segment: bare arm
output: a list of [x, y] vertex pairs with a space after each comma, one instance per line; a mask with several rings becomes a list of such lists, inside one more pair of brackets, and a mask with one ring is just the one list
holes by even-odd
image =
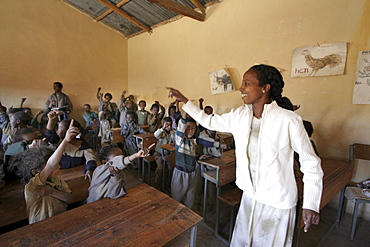
[[66, 136], [52, 155], [48, 160], [46, 165], [40, 174], [40, 179], [43, 184], [58, 165], [59, 167], [59, 163], [62, 156], [65, 148], [68, 142], [70, 142], [79, 132], [78, 128], [73, 126], [74, 121], [72, 118], [69, 128], [66, 133]]
[[204, 109], [203, 106], [204, 99], [202, 98], [200, 98], [199, 101], [199, 107], [202, 111]]
[[41, 196], [45, 196], [48, 195], [60, 200], [66, 203], [68, 203], [72, 202], [73, 198], [72, 194], [67, 192], [60, 191], [53, 188], [48, 185], [40, 185], [42, 186], [37, 186], [36, 189], [37, 193]]
[[21, 101], [20, 108], [23, 108], [23, 105], [26, 100], [26, 98], [22, 98]]
[[47, 127], [48, 130], [52, 130], [53, 131], [58, 120], [58, 112], [56, 111], [50, 111], [47, 116], [48, 116], [48, 120]]
[[101, 92], [101, 87], [99, 87], [97, 93], [97, 95], [96, 95], [99, 102], [103, 100], [102, 99], [103, 94]]

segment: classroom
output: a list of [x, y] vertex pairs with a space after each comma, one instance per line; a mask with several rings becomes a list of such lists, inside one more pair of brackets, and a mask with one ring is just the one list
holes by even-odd
[[[75, 108], [69, 116], [83, 123], [83, 105], [89, 103], [96, 112], [98, 105], [95, 93], [99, 87], [113, 95], [113, 102], [119, 101], [122, 91], [127, 90], [128, 94], [133, 94], [137, 100], [146, 100], [148, 107], [157, 100], [167, 109], [173, 99], [168, 98], [167, 86], [177, 89], [196, 103], [200, 97], [220, 115], [243, 105], [239, 89], [245, 71], [256, 63], [271, 65], [280, 69], [285, 82], [283, 96], [287, 96], [293, 104], [301, 107], [295, 112], [313, 124], [315, 130], [312, 138], [315, 142], [321, 157], [344, 160], [348, 160], [350, 145], [354, 143], [370, 144], [370, 104], [352, 104], [357, 62], [359, 51], [370, 50], [370, 0], [305, 0], [299, 1], [279, 0], [275, 1], [227, 0], [216, 2], [206, 8], [206, 19], [202, 22], [187, 17], [153, 28], [152, 33], [144, 32], [129, 38], [107, 26], [94, 20], [60, 0], [2, 1], [0, 11], [1, 32], [0, 49], [2, 56], [0, 63], [0, 102], [8, 107], [18, 105], [22, 98], [27, 98], [25, 106], [30, 107], [34, 113], [45, 107], [45, 102], [53, 90], [53, 81], [63, 82], [63, 92], [69, 96]], [[347, 43], [347, 50], [344, 75], [291, 78], [293, 48], [314, 45], [321, 45], [341, 42]], [[212, 95], [209, 82], [209, 72], [227, 68], [235, 84], [236, 91]], [[351, 181], [359, 182], [370, 178], [370, 161], [355, 160]], [[358, 216], [370, 222], [370, 205], [366, 203], [360, 206]], [[331, 207], [338, 208], [340, 198], [339, 193], [327, 204]], [[353, 214], [354, 203], [348, 200], [346, 208], [347, 213]]]

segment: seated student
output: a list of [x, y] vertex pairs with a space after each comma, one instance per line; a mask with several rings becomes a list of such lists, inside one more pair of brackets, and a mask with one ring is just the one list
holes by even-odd
[[130, 100], [132, 102], [132, 106], [128, 109], [131, 111], [136, 112], [138, 109], [138, 107], [134, 100], [134, 95], [129, 95], [126, 99]]
[[13, 164], [17, 164], [17, 166], [23, 174], [23, 181], [27, 183], [25, 187], [25, 197], [30, 224], [40, 221], [66, 211], [67, 203], [72, 202], [72, 195], [66, 183], [58, 178], [56, 177], [59, 170], [59, 163], [65, 149], [69, 143], [79, 132], [78, 128], [73, 127], [73, 120], [72, 120], [63, 140], [55, 151], [46, 147], [33, 148], [12, 157]]
[[98, 119], [98, 114], [95, 112], [91, 111], [91, 106], [88, 104], [84, 104], [83, 108], [84, 110], [83, 118], [85, 121], [85, 127], [87, 127], [87, 129], [91, 129], [92, 127], [93, 121], [94, 119]]
[[125, 175], [123, 170], [130, 163], [134, 160], [140, 157], [146, 157], [149, 153], [148, 149], [138, 151], [138, 152], [130, 156], [125, 157], [122, 152], [122, 151], [117, 145], [113, 144], [109, 144], [101, 149], [99, 153], [99, 158], [102, 164], [95, 169], [93, 176], [89, 189], [89, 196], [86, 201], [88, 203], [98, 200], [102, 198], [111, 198], [113, 199], [121, 197], [126, 194], [125, 181]]
[[[126, 91], [123, 91], [121, 96], [121, 100], [118, 103], [118, 107], [120, 114], [120, 118], [119, 123], [121, 127], [126, 124], [126, 113], [131, 110], [132, 104], [133, 102], [125, 97], [125, 95]], [[136, 114], [135, 117], [136, 119]]]
[[146, 101], [142, 100], [140, 102], [139, 100], [139, 105], [140, 111], [139, 109], [136, 113], [138, 121], [138, 123], [140, 126], [144, 125], [148, 125], [148, 121], [147, 120], [149, 113], [146, 109], [145, 111], [146, 104]]
[[[136, 134], [142, 134], [146, 133], [135, 121], [136, 114], [132, 111], [128, 111], [126, 114], [126, 124], [122, 126], [121, 127], [121, 132], [123, 137], [125, 138], [124, 143], [124, 147], [125, 155], [127, 156], [132, 155], [137, 152], [138, 152], [138, 148], [136, 140], [137, 139], [133, 136]], [[132, 167], [137, 170], [139, 163], [136, 159], [135, 161], [132, 162]]]
[[188, 207], [191, 208], [193, 207], [197, 185], [199, 178], [199, 172], [197, 168], [197, 159], [195, 135], [197, 127], [196, 122], [191, 118], [183, 119], [187, 115], [183, 114], [182, 118], [180, 119], [178, 127], [176, 131], [175, 141], [176, 153], [176, 165], [173, 172], [171, 184], [171, 194], [174, 199]]
[[99, 118], [100, 124], [99, 132], [98, 136], [100, 137], [101, 145], [102, 147], [106, 145], [111, 144], [113, 140], [112, 133], [111, 135], [110, 129], [116, 127], [116, 122], [112, 117], [112, 116], [111, 112], [107, 109], [106, 108], [103, 112], [103, 114], [99, 114]]
[[176, 100], [170, 104], [168, 111], [168, 115], [172, 120], [172, 129], [176, 130], [177, 128], [178, 123], [181, 117], [181, 113], [179, 109], [179, 101]]
[[112, 118], [114, 118], [116, 122], [117, 121], [119, 120], [119, 112], [117, 104], [111, 101], [113, 97], [112, 94], [108, 93], [104, 94], [104, 99], [103, 97], [103, 93], [101, 93], [101, 89], [99, 86], [97, 94], [97, 98], [99, 101], [98, 112], [100, 112], [104, 110], [104, 109], [108, 109], [112, 114]]
[[155, 101], [155, 103], [151, 106], [150, 110], [151, 112], [148, 116], [148, 118], [149, 132], [153, 133], [162, 126], [162, 120], [164, 116], [165, 112], [165, 108], [157, 101]]
[[[156, 177], [155, 178], [155, 182], [157, 185], [161, 185], [163, 169], [164, 162], [162, 158], [162, 148], [159, 146], [171, 143], [173, 143], [175, 139], [175, 132], [172, 128], [172, 119], [166, 116], [163, 120], [162, 128], [159, 129], [154, 132], [154, 136], [158, 139], [155, 150], [155, 159], [157, 166], [155, 173]], [[165, 155], [169, 155], [169, 153], [165, 153]]]
[[[5, 134], [6, 135], [6, 139], [3, 143], [4, 150], [6, 150], [8, 146], [14, 142], [14, 134], [17, 129], [24, 128], [30, 126], [32, 118], [28, 114], [21, 111], [18, 111], [13, 113], [9, 113], [8, 123], [5, 123], [5, 125], [3, 129], [3, 135]], [[4, 140], [4, 135], [3, 138]]]
[[[91, 181], [92, 174], [95, 169], [97, 165], [95, 155], [93, 151], [85, 140], [75, 136], [72, 137], [70, 142], [67, 145], [60, 161], [60, 169], [67, 169], [86, 164], [85, 172], [85, 178], [87, 178]], [[55, 110], [48, 113], [49, 120], [47, 125], [46, 136], [47, 140], [52, 144], [58, 144], [60, 140], [64, 138], [67, 130], [72, 120], [70, 119], [66, 119], [60, 122], [56, 132], [54, 129], [58, 120], [58, 114]], [[74, 120], [73, 122], [75, 127], [77, 127], [81, 134], [82, 128], [78, 121]]]

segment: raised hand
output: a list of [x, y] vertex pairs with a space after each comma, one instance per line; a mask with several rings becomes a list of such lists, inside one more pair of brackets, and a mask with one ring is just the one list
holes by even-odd
[[66, 133], [65, 140], [69, 142], [77, 135], [80, 133], [80, 132], [78, 128], [73, 126], [74, 122], [74, 119], [72, 119], [70, 123], [69, 127]]
[[180, 91], [170, 87], [166, 87], [167, 90], [169, 90], [169, 94], [168, 97], [171, 98], [175, 97], [178, 101], [182, 102], [187, 103], [188, 100]]

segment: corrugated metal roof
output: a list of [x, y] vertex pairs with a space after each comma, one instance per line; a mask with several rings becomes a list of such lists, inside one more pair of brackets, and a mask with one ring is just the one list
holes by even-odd
[[[184, 9], [199, 16], [201, 13], [192, 2], [193, 0], [155, 0], [154, 2], [159, 2], [158, 5], [151, 2], [151, 0], [62, 0], [62, 1], [86, 14], [95, 20], [101, 22], [111, 28], [119, 32], [128, 38], [149, 31], [154, 28], [181, 18], [183, 15], [176, 13], [177, 9], [169, 10], [168, 5], [172, 2], [179, 4], [185, 7]], [[222, 0], [194, 0], [199, 2], [204, 8], [220, 1]], [[115, 9], [108, 6], [105, 6], [111, 4], [113, 4], [121, 10], [115, 12]], [[158, 6], [162, 4], [166, 7]], [[110, 10], [110, 14], [106, 12]], [[192, 10], [198, 11], [196, 13]]]

